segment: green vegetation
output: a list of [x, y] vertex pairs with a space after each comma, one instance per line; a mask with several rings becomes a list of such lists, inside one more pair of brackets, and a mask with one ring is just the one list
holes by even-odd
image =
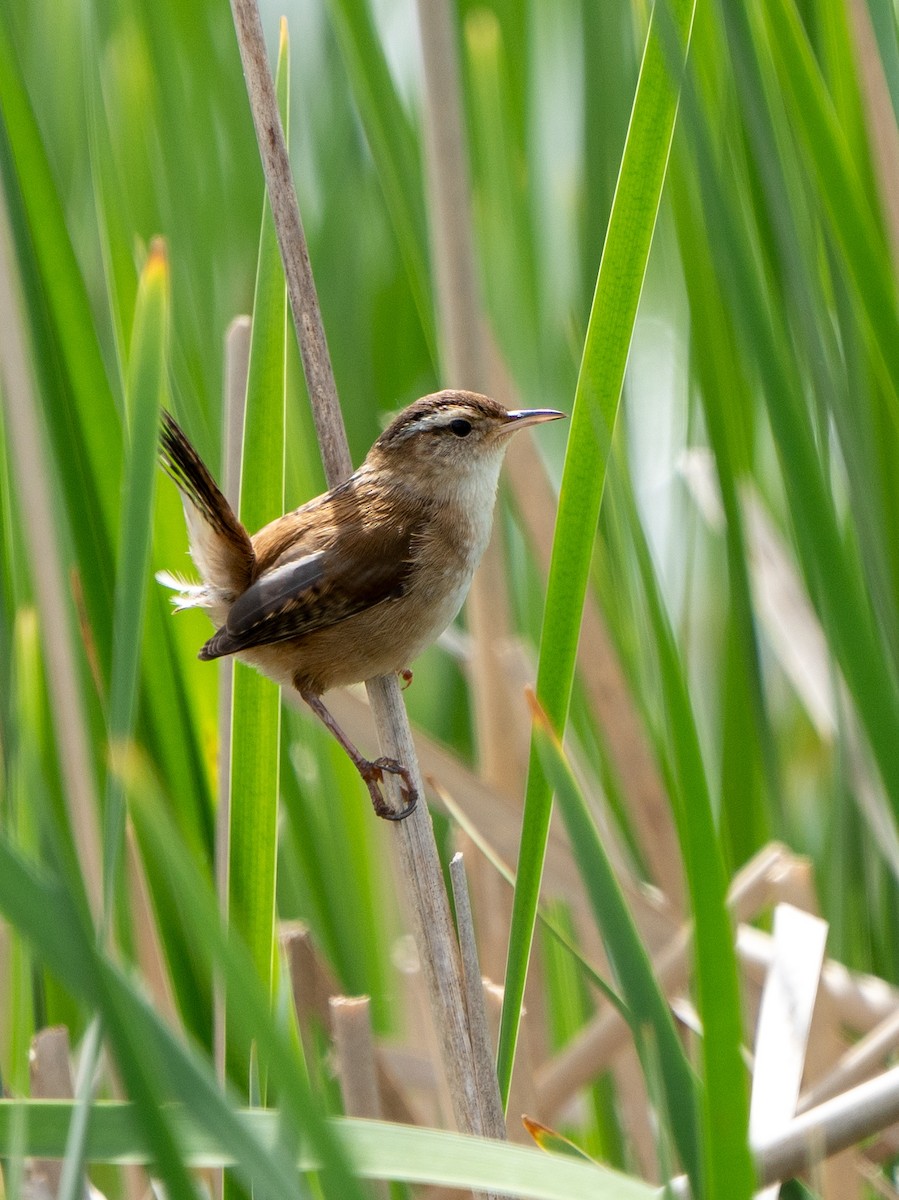
[[[452, 637], [423, 656], [405, 700], [418, 737], [442, 856], [464, 845], [482, 968], [507, 993], [488, 1002], [512, 1139], [525, 1110], [547, 1155], [421, 1129], [450, 1124], [391, 838], [342, 752], [294, 701], [244, 667], [234, 671], [233, 709], [220, 699], [218, 667], [195, 659], [209, 624], [196, 610], [173, 615], [155, 571], [192, 572], [177, 491], [155, 466], [159, 408], [170, 407], [219, 480], [224, 478], [225, 334], [235, 315], [253, 314], [239, 509], [252, 529], [323, 490], [322, 472], [228, 6], [193, 0], [97, 5], [8, 0], [0, 19], [0, 627], [0, 1195], [24, 1195], [32, 1156], [66, 1155], [58, 1194], [74, 1198], [85, 1166], [109, 1200], [139, 1194], [130, 1160], [148, 1164], [173, 1199], [196, 1195], [226, 1166], [231, 1195], [365, 1197], [385, 1178], [397, 1198], [427, 1182], [530, 1197], [647, 1197], [668, 1176], [687, 1171], [696, 1197], [750, 1197], [756, 1188], [747, 1132], [758, 964], [731, 936], [735, 913], [765, 942], [775, 901], [815, 904], [830, 926], [828, 956], [899, 986], [899, 217], [899, 45], [894, 7], [883, 0], [517, 3], [462, 0], [455, 4], [478, 276], [491, 342], [496, 395], [511, 406], [560, 408], [572, 414], [510, 454], [497, 515], [500, 747], [470, 694], [480, 637]], [[445, 384], [418, 32], [407, 0], [325, 0], [288, 11], [289, 47], [272, 9], [263, 13], [327, 335], [354, 462], [359, 462], [391, 411]], [[369, 995], [385, 1129], [342, 1117], [355, 1106], [338, 1084], [326, 998]], [[27, 1104], [32, 1036], [64, 1024], [81, 1068], [68, 1102]], [[880, 1008], [833, 1010], [808, 1085], [828, 1076], [845, 1048], [889, 1013], [890, 992]], [[339, 718], [367, 751], [375, 738], [360, 699], [335, 700]], [[778, 877], [740, 890], [772, 842]], [[536, 727], [522, 696], [524, 679], [536, 687]], [[688, 930], [693, 957], [668, 962]], [[612, 1170], [571, 1157], [577, 1146]]]

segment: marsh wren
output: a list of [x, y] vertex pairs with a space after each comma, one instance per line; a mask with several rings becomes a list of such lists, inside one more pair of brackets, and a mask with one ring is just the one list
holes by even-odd
[[[177, 608], [205, 608], [218, 629], [198, 653], [205, 661], [233, 654], [275, 681], [294, 688], [345, 749], [367, 785], [376, 814], [390, 820], [402, 819], [412, 812], [418, 799], [409, 770], [393, 758], [365, 759], [335, 721], [320, 697], [329, 689], [392, 673], [408, 676], [408, 664], [435, 641], [459, 611], [489, 537], [501, 463], [513, 432], [566, 415], [553, 410], [509, 410], [488, 397], [464, 391], [444, 391], [421, 398], [399, 414], [376, 441], [361, 466], [346, 482], [249, 535], [178, 425], [164, 412], [161, 439], [161, 462], [181, 491], [193, 560], [203, 580], [196, 586], [163, 572], [157, 578], [180, 593], [172, 600]], [[398, 812], [386, 803], [379, 787], [384, 771], [400, 776], [406, 803]]]

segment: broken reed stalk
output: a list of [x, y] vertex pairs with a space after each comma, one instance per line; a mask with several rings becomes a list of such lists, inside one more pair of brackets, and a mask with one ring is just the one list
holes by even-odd
[[463, 854], [457, 852], [451, 860], [449, 868], [458, 928], [470, 1032], [484, 1120], [484, 1131], [487, 1136], [501, 1140], [506, 1139], [506, 1126], [491, 1049], [484, 996], [484, 985], [479, 964]]
[[[232, 13], [299, 345], [327, 480], [330, 487], [349, 477], [352, 466], [280, 118], [276, 102], [256, 0], [231, 0]], [[459, 956], [427, 805], [421, 802], [410, 817], [394, 826], [414, 933], [419, 948], [457, 1124], [463, 1133], [480, 1133], [483, 1129], [466, 1017]], [[423, 788], [409, 725], [395, 677], [367, 681], [367, 688], [382, 751], [407, 764], [420, 795]], [[398, 785], [388, 776], [386, 786], [393, 805], [399, 807]]]

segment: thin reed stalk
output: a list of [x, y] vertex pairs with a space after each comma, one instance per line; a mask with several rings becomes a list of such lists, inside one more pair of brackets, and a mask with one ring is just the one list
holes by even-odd
[[[335, 486], [351, 473], [350, 456], [283, 132], [267, 61], [260, 17], [255, 0], [232, 0], [232, 10], [261, 157], [284, 265], [288, 292], [328, 485]], [[465, 1010], [460, 961], [427, 805], [421, 803], [410, 817], [395, 826], [413, 929], [421, 955], [456, 1121], [463, 1132], [483, 1131]], [[382, 752], [398, 757], [409, 769], [420, 793], [423, 789], [409, 726], [396, 678], [380, 678], [367, 683]], [[398, 804], [398, 786], [388, 779], [388, 795]]]

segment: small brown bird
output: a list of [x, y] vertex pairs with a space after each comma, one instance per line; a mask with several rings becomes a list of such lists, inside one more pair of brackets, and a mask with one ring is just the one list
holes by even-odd
[[[348, 753], [367, 786], [377, 815], [400, 820], [412, 812], [418, 798], [408, 769], [393, 758], [365, 759], [342, 731], [320, 698], [328, 689], [392, 673], [408, 674], [408, 664], [437, 639], [459, 611], [490, 535], [500, 466], [512, 432], [566, 415], [553, 410], [508, 410], [488, 397], [464, 391], [444, 391], [421, 398], [398, 415], [376, 441], [359, 469], [343, 484], [274, 521], [250, 537], [187, 438], [169, 414], [163, 413], [160, 460], [182, 493], [192, 557], [203, 581], [195, 586], [164, 572], [156, 578], [179, 591], [175, 608], [205, 608], [218, 629], [198, 653], [204, 661], [234, 654], [283, 686], [293, 686]], [[384, 771], [400, 776], [407, 803], [397, 812], [384, 801], [379, 785]]]

